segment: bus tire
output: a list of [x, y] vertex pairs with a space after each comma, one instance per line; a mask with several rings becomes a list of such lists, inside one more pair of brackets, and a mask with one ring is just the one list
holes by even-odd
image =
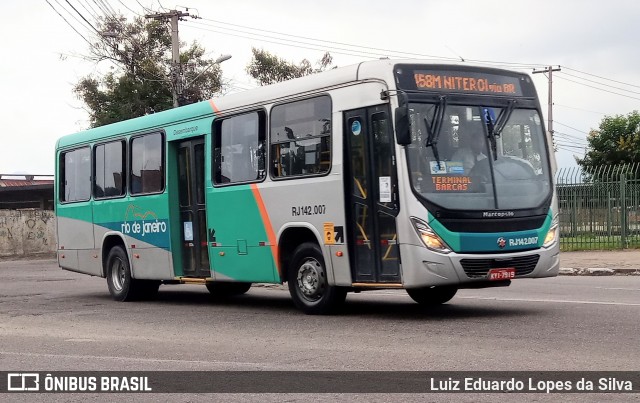
[[343, 304], [346, 297], [346, 290], [342, 288], [334, 286], [330, 286], [327, 279], [326, 268], [320, 247], [316, 243], [306, 242], [297, 247], [293, 254], [287, 275], [288, 279], [288, 286], [290, 294], [296, 307], [307, 314], [326, 314], [334, 312], [337, 308]]
[[131, 277], [131, 273], [129, 261], [126, 252], [122, 246], [114, 246], [109, 252], [107, 259], [106, 275], [109, 291], [113, 299], [117, 301], [129, 301], [137, 299], [144, 287]]
[[416, 302], [422, 305], [429, 306], [433, 306], [443, 304], [452, 299], [458, 291], [458, 288], [454, 286], [437, 286], [435, 287], [430, 287], [406, 289], [409, 296]]
[[240, 295], [245, 294], [251, 287], [253, 283], [237, 282], [211, 282], [206, 284], [206, 287], [211, 294], [215, 297], [226, 297]]

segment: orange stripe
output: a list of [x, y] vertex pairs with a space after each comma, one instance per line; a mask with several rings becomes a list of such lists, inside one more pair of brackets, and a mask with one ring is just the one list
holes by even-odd
[[280, 269], [279, 263], [278, 248], [276, 241], [276, 237], [271, 224], [269, 216], [258, 188], [256, 184], [250, 184], [251, 188], [259, 210], [267, 235], [276, 267], [282, 280], [282, 273]]
[[209, 102], [213, 110], [217, 115], [220, 111], [216, 105], [215, 104], [212, 98], [210, 101], [209, 99]]

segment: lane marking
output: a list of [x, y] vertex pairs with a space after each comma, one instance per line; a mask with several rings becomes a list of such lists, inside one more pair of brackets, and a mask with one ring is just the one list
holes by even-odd
[[611, 290], [615, 290], [634, 291], [640, 291], [640, 288], [625, 288], [619, 287], [621, 288], [605, 287], [595, 287], [596, 289]]
[[[551, 299], [539, 299], [533, 298], [529, 299], [523, 298], [512, 298], [490, 297], [464, 296], [457, 296], [453, 298], [464, 299], [491, 300], [509, 302], [537, 302], [554, 303], [577, 304], [609, 305], [628, 306], [640, 306], [640, 303], [630, 303], [617, 302], [595, 301], [573, 300]], [[403, 297], [410, 298], [408, 295], [400, 293], [377, 291], [367, 292], [368, 295], [375, 294], [375, 295], [388, 296]]]
[[508, 302], [539, 302], [554, 303], [577, 304], [609, 305], [630, 306], [640, 306], [640, 303], [629, 303], [615, 302], [593, 301], [570, 300], [550, 299], [536, 299], [514, 298], [483, 297], [472, 297], [458, 296], [455, 298], [466, 299], [489, 300], [503, 301]]
[[247, 362], [212, 361], [190, 360], [162, 359], [129, 357], [107, 356], [84, 355], [62, 354], [38, 353], [16, 352], [0, 351], [0, 355], [4, 355], [30, 357], [64, 358], [88, 360], [86, 359], [104, 360], [138, 362], [161, 363], [168, 363], [203, 364], [226, 365], [233, 365], [254, 367], [267, 368], [274, 368], [274, 366], [266, 364]]

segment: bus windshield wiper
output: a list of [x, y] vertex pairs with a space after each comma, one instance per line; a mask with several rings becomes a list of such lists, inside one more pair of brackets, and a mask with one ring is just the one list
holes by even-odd
[[487, 136], [489, 140], [492, 154], [495, 160], [497, 160], [497, 146], [495, 130], [495, 125], [489, 107], [484, 109], [485, 116], [484, 116], [487, 128]]
[[494, 128], [493, 134], [496, 136], [500, 136], [502, 131], [506, 125], [511, 116], [515, 106], [516, 102], [515, 100], [510, 100], [507, 108], [502, 110], [496, 121], [495, 130]]
[[424, 118], [425, 127], [427, 132], [427, 138], [426, 142], [425, 147], [431, 147], [435, 158], [438, 165], [438, 169], [441, 169], [440, 164], [439, 154], [437, 148], [438, 139], [444, 117], [446, 106], [446, 97], [443, 96], [439, 98], [439, 103], [436, 105], [432, 122], [430, 125], [426, 115]]
[[485, 109], [485, 119], [487, 127], [488, 137], [491, 146], [491, 150], [495, 161], [497, 158], [497, 146], [496, 137], [499, 137], [506, 124], [510, 118], [514, 109], [516, 101], [514, 100], [510, 100], [507, 108], [502, 110], [495, 123], [494, 122], [489, 111], [489, 109]]

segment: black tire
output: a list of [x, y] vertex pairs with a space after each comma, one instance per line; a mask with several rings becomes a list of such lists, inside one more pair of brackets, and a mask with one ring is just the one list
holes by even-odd
[[327, 279], [326, 268], [320, 247], [314, 243], [303, 243], [294, 251], [290, 266], [287, 273], [288, 287], [295, 306], [307, 314], [326, 314], [334, 312], [344, 303], [346, 296], [346, 290], [342, 288], [334, 286], [330, 286]]
[[437, 287], [415, 288], [406, 290], [409, 296], [416, 302], [422, 305], [429, 306], [433, 306], [443, 304], [452, 299], [458, 291], [457, 287], [453, 286], [439, 286]]
[[139, 291], [138, 283], [131, 276], [130, 266], [128, 257], [123, 247], [119, 246], [114, 246], [110, 251], [107, 258], [106, 269], [106, 275], [109, 291], [114, 300], [119, 301], [130, 301], [139, 298]]
[[241, 295], [247, 292], [251, 287], [253, 283], [235, 282], [212, 282], [206, 284], [206, 287], [211, 294], [216, 297], [227, 297], [232, 296]]

